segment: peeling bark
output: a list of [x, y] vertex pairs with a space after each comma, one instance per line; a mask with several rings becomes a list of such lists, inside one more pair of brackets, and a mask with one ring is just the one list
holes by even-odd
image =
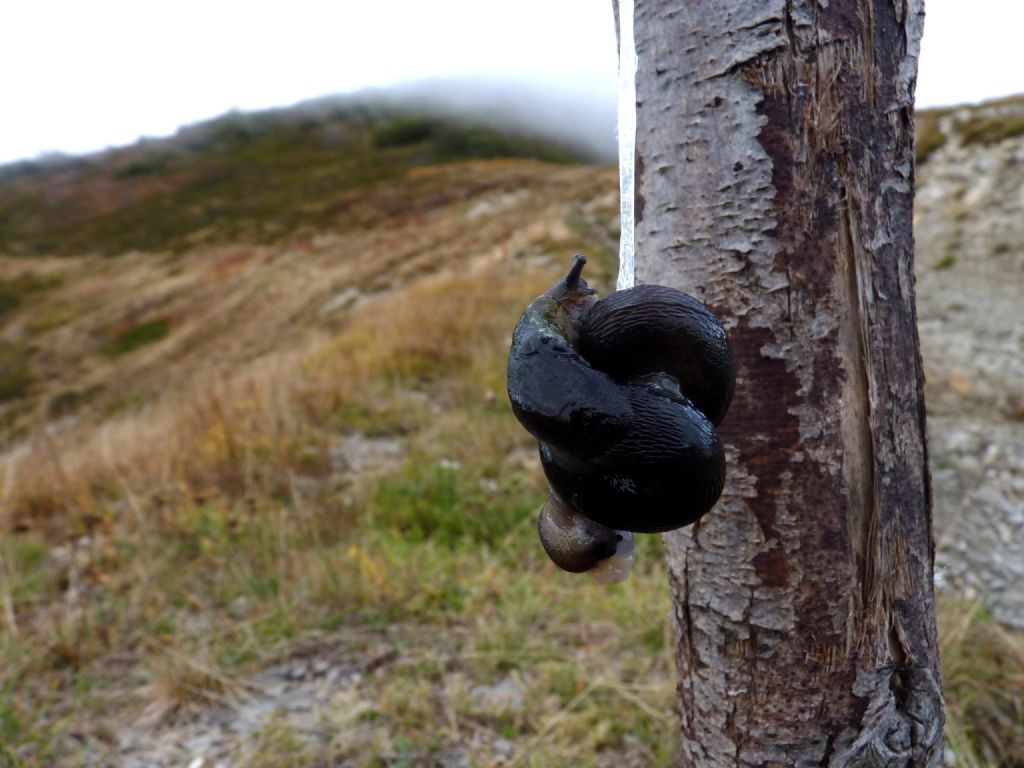
[[916, 328], [913, 269], [913, 94], [923, 17], [922, 0], [637, 0], [637, 281], [672, 285], [703, 299], [729, 328], [737, 358], [737, 393], [720, 433], [727, 445], [730, 481], [717, 508], [694, 528], [667, 535], [676, 631], [684, 763], [695, 766], [940, 766], [943, 714], [932, 583], [933, 549], [921, 363]]

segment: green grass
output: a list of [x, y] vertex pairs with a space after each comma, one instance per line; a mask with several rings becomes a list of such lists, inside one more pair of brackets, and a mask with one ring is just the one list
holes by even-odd
[[[536, 505], [535, 489], [514, 478], [510, 481], [493, 480], [494, 488], [488, 488], [485, 477], [476, 472], [452, 467], [449, 462], [428, 457], [417, 457], [409, 460], [406, 471], [392, 478], [385, 478], [376, 488], [368, 506], [368, 515], [374, 526], [396, 531], [413, 544], [429, 541], [453, 548], [469, 543], [484, 544], [506, 535], [533, 512]], [[497, 474], [492, 467], [488, 473]]]
[[[376, 679], [368, 695], [377, 714], [373, 737], [393, 751], [421, 754], [452, 745], [430, 697], [455, 669], [475, 686], [517, 670], [530, 681], [529, 698], [538, 715], [526, 718], [516, 713], [479, 713], [471, 699], [462, 701], [463, 718], [527, 740], [538, 737], [548, 720], [571, 703], [591, 677], [582, 657], [566, 663], [571, 648], [588, 655], [595, 636], [619, 649], [620, 666], [601, 664], [608, 688], [595, 690], [567, 721], [571, 731], [545, 731], [531, 763], [600, 748], [622, 748], [625, 737], [639, 738], [652, 750], [663, 751], [675, 728], [669, 716], [657, 723], [616, 696], [651, 663], [664, 664], [666, 593], [655, 539], [642, 546], [642, 565], [632, 585], [605, 590], [554, 571], [537, 544], [533, 517], [542, 492], [533, 478], [518, 473], [496, 491], [474, 491], [479, 478], [495, 472], [492, 457], [454, 469], [435, 468], [443, 457], [437, 452], [413, 460], [365, 490], [367, 502], [347, 511], [314, 499], [303, 506], [261, 504], [256, 512], [223, 500], [180, 508], [172, 520], [131, 523], [81, 562], [85, 589], [81, 615], [66, 619], [41, 650], [9, 638], [3, 645], [6, 678], [17, 674], [44, 701], [86, 676], [103, 679], [105, 651], [113, 640], [119, 648], [167, 647], [192, 659], [201, 650], [215, 674], [206, 682], [190, 668], [172, 670], [168, 707], [201, 707], [204, 687], [232, 677], [316, 627], [331, 627], [343, 637], [352, 628], [423, 626], [409, 652], [423, 659]], [[62, 586], [53, 579], [50, 549], [37, 536], [13, 536], [6, 552], [13, 567], [12, 597], [19, 610], [56, 599]], [[10, 711], [5, 740], [35, 758], [58, 754], [63, 742], [45, 738], [41, 711], [24, 710], [10, 687], [0, 700]], [[270, 723], [256, 740], [261, 747], [246, 765], [294, 766], [319, 754], [310, 747], [308, 755], [284, 723]], [[75, 689], [74, 697], [87, 712], [114, 714], [118, 709], [102, 686]], [[244, 599], [245, 613], [196, 633], [197, 619], [229, 612]], [[333, 756], [342, 760], [367, 749], [339, 738]], [[656, 691], [655, 708], [670, 707], [671, 684], [667, 683]], [[125, 601], [125, 595], [144, 589], [146, 601]], [[457, 521], [456, 510], [478, 516]], [[670, 749], [658, 765], [671, 765]], [[444, 628], [462, 628], [453, 637]], [[620, 627], [609, 635], [607, 623]]]
[[934, 268], [939, 271], [950, 269], [956, 264], [956, 256], [952, 254], [947, 254], [935, 262]]

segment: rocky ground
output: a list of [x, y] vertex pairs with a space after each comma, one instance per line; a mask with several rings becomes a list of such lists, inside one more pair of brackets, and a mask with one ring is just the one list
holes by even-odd
[[1024, 323], [1024, 141], [1019, 136], [990, 145], [961, 145], [955, 125], [963, 117], [954, 112], [942, 118], [949, 140], [920, 168], [916, 203], [917, 273], [919, 326], [927, 379], [927, 399], [937, 542], [937, 586], [982, 597], [999, 620], [1024, 628]]
[[[300, 745], [305, 756], [323, 754], [323, 765], [428, 765], [440, 768], [465, 768], [482, 765], [507, 766], [518, 750], [516, 745], [497, 730], [464, 720], [461, 724], [463, 739], [459, 747], [426, 754], [387, 746], [375, 731], [384, 730], [374, 720], [382, 677], [394, 673], [393, 667], [410, 664], [409, 648], [419, 646], [421, 651], [436, 638], [431, 628], [394, 626], [363, 637], [373, 647], [355, 651], [350, 642], [340, 642], [336, 634], [300, 649], [245, 681], [196, 716], [188, 712], [170, 723], [156, 713], [143, 713], [136, 725], [119, 738], [118, 764], [124, 768], [164, 768], [171, 765], [192, 768], [229, 768], [240, 765], [261, 765], [264, 758], [275, 758], [274, 766], [288, 763], [282, 752]], [[453, 667], [447, 677], [446, 694], [460, 687], [467, 708], [480, 717], [516, 714], [526, 707], [526, 691], [515, 675], [502, 677], [491, 684], [473, 685], [463, 671]], [[631, 764], [619, 762], [617, 755], [608, 765]], [[448, 716], [458, 719], [455, 709]]]

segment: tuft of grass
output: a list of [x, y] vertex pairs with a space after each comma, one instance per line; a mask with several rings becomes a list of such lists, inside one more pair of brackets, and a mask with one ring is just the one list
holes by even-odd
[[110, 335], [100, 346], [101, 351], [109, 357], [117, 357], [134, 351], [142, 347], [164, 339], [169, 335], [171, 328], [170, 320], [163, 318], [157, 318], [130, 325]]
[[947, 707], [946, 741], [955, 754], [957, 768], [981, 768], [985, 766], [1024, 765], [1024, 634], [1012, 631], [993, 620], [981, 603], [946, 597], [938, 602], [938, 615], [945, 695]]
[[166, 722], [192, 715], [212, 703], [227, 702], [241, 695], [242, 689], [232, 678], [218, 667], [216, 661], [206, 658], [201, 654], [183, 652], [172, 648], [167, 648], [151, 662], [151, 679], [145, 694], [149, 702], [143, 715], [144, 719], [154, 723]]
[[31, 333], [40, 334], [67, 324], [76, 319], [82, 312], [82, 308], [71, 304], [49, 301], [37, 308], [28, 319], [28, 327]]
[[935, 262], [934, 268], [938, 271], [946, 270], [952, 268], [956, 262], [956, 256], [953, 254], [947, 254]]
[[297, 768], [313, 768], [324, 763], [318, 758], [323, 754], [323, 750], [318, 748], [306, 734], [305, 739], [279, 712], [273, 715], [266, 724], [253, 735], [253, 747], [243, 756], [241, 764], [242, 768], [282, 768], [287, 765]]

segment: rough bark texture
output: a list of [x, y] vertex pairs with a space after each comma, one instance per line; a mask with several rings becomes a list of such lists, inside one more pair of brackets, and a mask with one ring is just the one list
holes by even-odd
[[912, 224], [913, 176], [913, 94], [923, 17], [922, 0], [637, 0], [637, 281], [672, 285], [704, 299], [729, 329], [737, 357], [738, 390], [721, 432], [727, 445], [729, 481], [721, 502], [700, 524], [666, 537], [677, 634], [684, 763], [695, 766], [929, 766], [941, 764], [943, 713], [932, 588], [933, 550], [922, 375], [915, 319]]

